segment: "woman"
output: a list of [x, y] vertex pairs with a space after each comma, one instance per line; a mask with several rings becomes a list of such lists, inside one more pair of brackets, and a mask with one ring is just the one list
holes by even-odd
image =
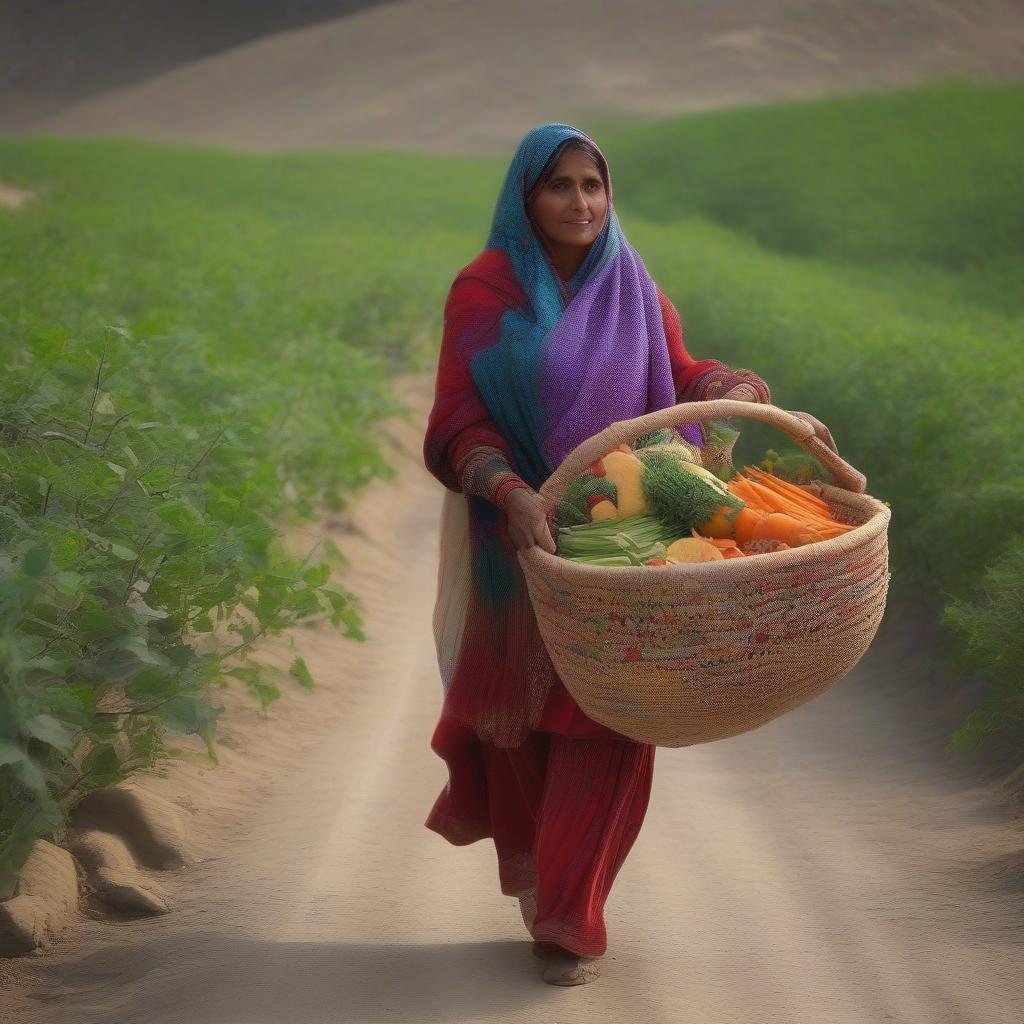
[[[448, 295], [434, 402], [424, 442], [424, 463], [445, 488], [438, 590], [433, 624], [445, 696], [430, 746], [448, 764], [449, 780], [424, 823], [456, 846], [493, 838], [502, 893], [517, 897], [548, 983], [577, 985], [594, 977], [607, 944], [603, 910], [609, 890], [643, 823], [651, 787], [655, 751], [593, 721], [577, 706], [557, 676], [542, 644], [515, 551], [534, 544], [556, 551], [544, 504], [536, 491], [570, 450], [611, 423], [686, 401], [723, 397], [768, 403], [770, 391], [760, 376], [711, 359], [695, 360], [685, 350], [679, 316], [622, 234], [613, 205], [607, 159], [585, 134], [567, 124], [538, 125], [523, 138], [507, 172], [484, 251], [458, 273]], [[700, 428], [689, 427], [689, 439], [701, 444]]]

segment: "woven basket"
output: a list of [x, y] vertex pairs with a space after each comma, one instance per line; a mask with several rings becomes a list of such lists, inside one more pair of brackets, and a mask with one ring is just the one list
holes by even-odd
[[841, 486], [812, 483], [803, 486], [826, 501], [835, 517], [858, 527], [836, 538], [789, 550], [697, 564], [610, 567], [574, 562], [534, 546], [518, 551], [541, 634], [559, 677], [587, 716], [637, 741], [672, 748], [728, 738], [759, 727], [819, 695], [843, 677], [867, 651], [882, 618], [889, 581], [887, 536], [890, 508], [864, 493], [866, 478], [824, 445], [807, 422], [775, 406], [720, 400], [682, 404], [614, 424], [577, 446], [538, 491], [553, 512], [569, 486], [590, 464], [620, 444], [660, 428], [732, 416], [752, 418], [776, 426], [827, 468]]

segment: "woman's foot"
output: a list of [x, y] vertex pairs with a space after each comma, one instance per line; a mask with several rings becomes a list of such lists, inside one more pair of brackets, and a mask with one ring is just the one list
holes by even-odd
[[[550, 984], [568, 986], [585, 984], [600, 976], [599, 958], [585, 957], [560, 947], [556, 946], [544, 958], [546, 962], [542, 976], [544, 981]], [[536, 955], [541, 955], [535, 950]]]

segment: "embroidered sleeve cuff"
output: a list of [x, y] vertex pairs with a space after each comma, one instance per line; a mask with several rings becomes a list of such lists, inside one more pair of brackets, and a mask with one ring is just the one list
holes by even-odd
[[481, 445], [469, 450], [456, 468], [463, 493], [480, 496], [504, 508], [504, 500], [509, 492], [519, 486], [529, 486], [515, 471], [509, 463], [505, 454], [498, 448]]
[[514, 475], [501, 483], [495, 491], [494, 502], [503, 512], [507, 512], [507, 499], [511, 492], [520, 488], [532, 489], [528, 483], [519, 477]]
[[771, 404], [771, 394], [768, 385], [759, 375], [745, 368], [731, 369], [724, 364], [716, 361], [717, 365], [690, 381], [677, 397], [682, 401], [705, 401], [720, 398], [737, 385], [746, 384], [751, 388], [760, 404]]

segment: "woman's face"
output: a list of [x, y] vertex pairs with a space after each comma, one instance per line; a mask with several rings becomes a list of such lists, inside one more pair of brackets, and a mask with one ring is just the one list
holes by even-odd
[[556, 249], [562, 247], [581, 247], [586, 249], [595, 241], [603, 227], [608, 207], [608, 200], [599, 169], [587, 154], [578, 150], [568, 150], [561, 157], [550, 179], [530, 202], [529, 210], [542, 232]]

